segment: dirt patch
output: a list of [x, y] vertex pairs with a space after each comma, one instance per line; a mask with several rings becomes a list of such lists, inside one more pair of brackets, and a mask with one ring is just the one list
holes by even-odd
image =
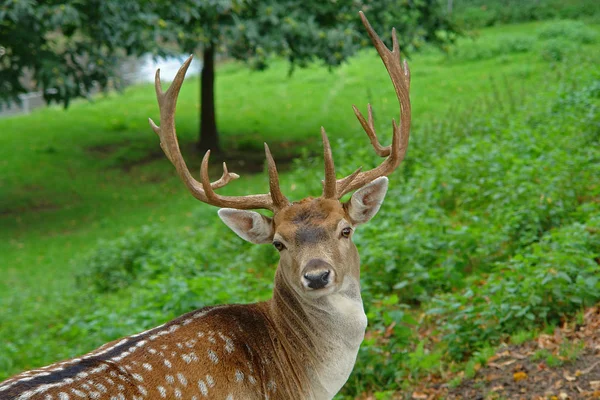
[[122, 146], [122, 144], [116, 143], [111, 143], [109, 144], [105, 144], [90, 146], [85, 149], [86, 153], [95, 157], [100, 158], [105, 158], [110, 156], [120, 149]]
[[34, 213], [59, 210], [61, 206], [49, 200], [44, 187], [40, 185], [28, 184], [19, 187], [10, 192], [0, 203], [0, 217], [18, 217], [23, 214], [28, 213]]
[[133, 168], [141, 166], [148, 164], [165, 157], [161, 150], [157, 151], [153, 151], [146, 154], [140, 157], [134, 158], [125, 158], [118, 161], [118, 168], [119, 168], [126, 172], [130, 172]]
[[[87, 154], [102, 161], [109, 168], [117, 168], [130, 173], [132, 169], [166, 158], [158, 145], [149, 148], [147, 142], [141, 143], [123, 142], [91, 146], [85, 149]], [[220, 174], [217, 170], [225, 161], [230, 171], [245, 174], [263, 173], [265, 161], [263, 145], [259, 138], [254, 135], [235, 138], [235, 142], [224, 144], [225, 151], [211, 154], [211, 177], [214, 168], [216, 174]], [[290, 168], [294, 159], [300, 156], [300, 149], [312, 145], [314, 141], [313, 139], [301, 141], [283, 141], [270, 144], [271, 151], [277, 164], [278, 170], [283, 171]], [[203, 157], [205, 153], [198, 150], [195, 142], [184, 144], [180, 143], [184, 157], [188, 166], [191, 171], [198, 171]]]
[[580, 399], [600, 399], [600, 307], [593, 307], [585, 313], [583, 323], [565, 324], [552, 335], [540, 335], [536, 341], [516, 346], [507, 346], [488, 360], [487, 365], [479, 370], [474, 378], [463, 381], [461, 385], [448, 391], [446, 399], [532, 399], [536, 400], [547, 399], [555, 400]]
[[20, 206], [9, 208], [0, 209], [0, 217], [18, 216], [27, 213], [31, 213], [52, 211], [60, 209], [61, 207], [47, 200], [40, 200], [33, 204], [25, 206]]

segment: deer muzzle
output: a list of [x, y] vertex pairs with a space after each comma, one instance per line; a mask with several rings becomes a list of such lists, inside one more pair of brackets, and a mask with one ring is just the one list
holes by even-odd
[[302, 285], [308, 290], [315, 290], [322, 289], [333, 284], [335, 279], [335, 275], [332, 265], [321, 259], [312, 259], [304, 266], [302, 273]]

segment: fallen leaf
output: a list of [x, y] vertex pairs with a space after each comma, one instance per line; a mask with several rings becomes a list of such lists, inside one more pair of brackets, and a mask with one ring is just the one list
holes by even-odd
[[563, 376], [567, 381], [572, 382], [576, 380], [578, 379], [574, 376], [572, 376], [568, 375], [567, 371], [564, 371]]
[[518, 382], [522, 380], [527, 379], [527, 377], [528, 377], [526, 373], [521, 371], [522, 372], [517, 372], [513, 374], [513, 378], [515, 382]]
[[510, 355], [515, 358], [521, 360], [529, 357], [527, 356], [529, 355], [524, 355], [519, 353], [514, 352]]

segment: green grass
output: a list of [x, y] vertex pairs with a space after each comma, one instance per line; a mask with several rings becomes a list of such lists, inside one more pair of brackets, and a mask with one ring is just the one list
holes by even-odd
[[[377, 220], [356, 235], [363, 258], [365, 301], [373, 336], [363, 346], [355, 372], [347, 386], [348, 396], [367, 389], [384, 398], [411, 379], [452, 366], [448, 353], [477, 360], [499, 336], [517, 333], [511, 325], [485, 330], [488, 336], [457, 346], [491, 318], [476, 321], [468, 300], [496, 301], [495, 288], [507, 288], [518, 273], [527, 273], [535, 291], [534, 265], [569, 265], [568, 274], [588, 268], [596, 236], [582, 234], [592, 227], [599, 187], [590, 183], [599, 165], [594, 143], [597, 103], [594, 82], [598, 82], [600, 54], [597, 41], [559, 49], [561, 58], [552, 59], [556, 46], [538, 37], [545, 24], [533, 23], [485, 29], [477, 40], [463, 39], [448, 57], [429, 49], [411, 59], [413, 124], [410, 150], [401, 170], [392, 176], [392, 189]], [[215, 209], [198, 203], [187, 193], [159, 149], [157, 139], [145, 122], [158, 114], [152, 86], [142, 85], [89, 102], [76, 102], [66, 111], [53, 107], [29, 115], [0, 120], [0, 321], [0, 377], [89, 350], [117, 336], [130, 334], [203, 304], [253, 300], [267, 297], [276, 257], [271, 247], [245, 245], [219, 223]], [[253, 72], [234, 62], [220, 66], [217, 81], [217, 113], [224, 148], [259, 148], [262, 141], [270, 142], [276, 159], [289, 155], [292, 143], [301, 142], [306, 155], [319, 152], [319, 127], [324, 124], [332, 140], [340, 175], [357, 167], [375, 165], [376, 159], [350, 108], [351, 103], [365, 111], [367, 101], [374, 105], [377, 130], [383, 143], [390, 140], [390, 118], [399, 115], [392, 88], [383, 66], [373, 51], [366, 51], [332, 73], [316, 65], [287, 79], [287, 64], [276, 60], [266, 72]], [[193, 151], [198, 117], [198, 80], [189, 78], [181, 91], [177, 120], [180, 143], [193, 172], [198, 170], [200, 156]], [[283, 191], [293, 199], [320, 193], [321, 159], [305, 156], [281, 177]], [[224, 193], [261, 193], [267, 191], [267, 178], [231, 168], [242, 175]], [[552, 322], [557, 310], [572, 311], [579, 281], [564, 293], [564, 305], [530, 310], [536, 325]], [[132, 281], [115, 291], [95, 287], [99, 280], [119, 279], [123, 263], [136, 265]], [[434, 331], [445, 340], [435, 343], [418, 336], [419, 328], [442, 321], [450, 322]], [[439, 317], [416, 317], [437, 303]], [[386, 341], [377, 336], [394, 323], [393, 337]], [[518, 307], [529, 300], [516, 295], [506, 297]], [[585, 300], [594, 298], [593, 279], [581, 277], [591, 288]], [[549, 280], [554, 290], [565, 290], [559, 281]], [[139, 249], [139, 254], [125, 260], [128, 249]]]

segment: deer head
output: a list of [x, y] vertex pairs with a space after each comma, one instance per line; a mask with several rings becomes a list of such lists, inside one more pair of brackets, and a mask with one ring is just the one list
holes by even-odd
[[[359, 255], [352, 241], [352, 234], [357, 226], [370, 220], [379, 210], [387, 190], [388, 182], [386, 176], [393, 172], [404, 158], [408, 145], [411, 113], [409, 96], [410, 76], [407, 64], [400, 61], [400, 52], [395, 32], [392, 32], [393, 44], [391, 52], [382, 42], [361, 11], [360, 16], [392, 80], [401, 109], [401, 125], [392, 124], [393, 136], [391, 146], [380, 146], [374, 128], [372, 108], [368, 105], [368, 120], [353, 106], [355, 114], [367, 134], [376, 153], [386, 159], [376, 168], [363, 172], [360, 168], [345, 178], [337, 179], [330, 145], [325, 129], [321, 130], [324, 151], [325, 173], [322, 196], [315, 198], [309, 198], [296, 202], [290, 202], [281, 191], [276, 165], [266, 143], [265, 150], [268, 167], [270, 193], [264, 194], [231, 197], [219, 195], [214, 191], [240, 176], [228, 171], [224, 162], [222, 178], [211, 183], [208, 176], [209, 150], [205, 155], [202, 162], [199, 182], [192, 177], [182, 157], [176, 137], [174, 120], [177, 97], [192, 56], [182, 65], [167, 93], [162, 92], [159, 71], [157, 71], [155, 84], [160, 110], [160, 128], [150, 119], [150, 124], [161, 140], [161, 147], [192, 194], [200, 201], [220, 207], [219, 216], [236, 234], [249, 242], [259, 244], [272, 243], [281, 255], [277, 274], [298, 294], [306, 298], [320, 297], [339, 291], [345, 278], [359, 279]], [[268, 217], [251, 209], [268, 209], [274, 214]], [[348, 202], [340, 202], [341, 197], [356, 190]]]

